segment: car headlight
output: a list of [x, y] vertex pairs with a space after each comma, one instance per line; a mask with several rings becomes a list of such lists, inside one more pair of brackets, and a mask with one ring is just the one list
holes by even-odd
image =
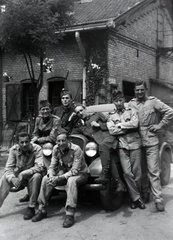
[[50, 149], [43, 149], [43, 154], [46, 156], [50, 156], [52, 154], [52, 150]]
[[97, 151], [97, 144], [93, 142], [90, 142], [86, 144], [85, 151], [86, 155], [90, 157], [94, 157], [96, 155]]

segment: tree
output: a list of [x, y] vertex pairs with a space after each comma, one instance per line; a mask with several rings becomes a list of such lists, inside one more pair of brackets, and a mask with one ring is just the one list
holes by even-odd
[[[32, 89], [34, 96], [35, 116], [38, 112], [38, 100], [40, 89], [42, 88], [43, 82], [44, 60], [47, 47], [53, 44], [57, 44], [59, 40], [63, 38], [63, 30], [65, 27], [70, 25], [73, 20], [73, 15], [72, 13], [74, 0], [5, 0], [5, 11], [1, 13], [0, 18], [0, 40], [3, 51], [12, 52], [16, 54], [21, 54], [24, 56], [28, 71], [31, 81]], [[35, 72], [35, 68], [33, 62], [34, 57], [39, 59], [39, 75], [36, 80]]]

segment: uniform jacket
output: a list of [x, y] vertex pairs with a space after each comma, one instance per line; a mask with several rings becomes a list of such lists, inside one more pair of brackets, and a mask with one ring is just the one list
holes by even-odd
[[69, 133], [71, 132], [72, 126], [71, 121], [71, 117], [74, 112], [74, 108], [72, 104], [69, 108], [65, 108], [62, 104], [61, 106], [55, 108], [54, 110], [54, 114], [60, 118], [61, 120], [61, 127], [67, 131]]
[[11, 181], [11, 178], [16, 176], [16, 169], [18, 169], [18, 173], [22, 172], [22, 171], [30, 169], [32, 173], [32, 174], [41, 172], [43, 169], [43, 160], [42, 149], [39, 145], [32, 143], [30, 143], [30, 149], [29, 151], [25, 153], [21, 151], [19, 145], [17, 144], [11, 147], [10, 150], [7, 162], [5, 168], [5, 173], [6, 177], [9, 182]]
[[45, 142], [50, 142], [54, 143], [55, 141], [55, 130], [60, 129], [61, 127], [61, 122], [60, 118], [54, 115], [51, 115], [49, 121], [45, 123], [42, 117], [43, 116], [38, 116], [36, 119], [34, 131], [33, 133], [33, 137], [36, 136], [38, 137], [42, 144], [47, 143]]
[[67, 149], [63, 152], [58, 148], [58, 145], [55, 145], [53, 151], [52, 156], [51, 163], [48, 170], [48, 174], [53, 175], [57, 175], [59, 170], [62, 169], [64, 170], [64, 174], [60, 176], [64, 176], [66, 179], [70, 177], [71, 176], [75, 176], [80, 174], [81, 173], [87, 173], [90, 171], [89, 170], [86, 163], [84, 159], [83, 152], [79, 146], [70, 142], [69, 141], [69, 145]]
[[[95, 113], [91, 115], [88, 115], [84, 120], [79, 118], [73, 123], [73, 129], [72, 133], [77, 134], [82, 134], [88, 138], [90, 139], [94, 139], [99, 145], [105, 138], [110, 136], [107, 126], [107, 118], [101, 113]], [[99, 123], [100, 125], [100, 127], [92, 127], [91, 124], [92, 121], [95, 121]]]
[[162, 127], [165, 127], [173, 118], [173, 109], [171, 108], [155, 97], [149, 96], [148, 98], [147, 96], [145, 101], [139, 102], [136, 98], [132, 99], [129, 103], [129, 106], [133, 108], [138, 112], [139, 122], [139, 128], [143, 146], [153, 146], [158, 144], [159, 143], [158, 134], [150, 131], [149, 127], [154, 124], [158, 124]]
[[[140, 147], [141, 145], [140, 135], [139, 137], [138, 128], [138, 117], [136, 111], [130, 108], [124, 108], [121, 112], [116, 110], [114, 112], [110, 113], [110, 118], [108, 119], [107, 126], [111, 135], [115, 135], [118, 136], [119, 142], [119, 148], [124, 148], [128, 150], [141, 148]], [[118, 127], [117, 124], [120, 124], [121, 127]]]

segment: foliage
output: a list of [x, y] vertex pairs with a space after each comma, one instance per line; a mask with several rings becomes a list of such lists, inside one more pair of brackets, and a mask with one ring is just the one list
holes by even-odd
[[[64, 37], [62, 31], [73, 20], [72, 16], [73, 0], [6, 0], [5, 8], [5, 12], [1, 13], [0, 18], [0, 40], [2, 48], [6, 51], [11, 52], [18, 54], [23, 54], [26, 62], [28, 71], [31, 79], [35, 98], [35, 103], [38, 107], [38, 96], [43, 83], [44, 57], [45, 59], [46, 48], [50, 45], [59, 43], [57, 42]], [[35, 79], [35, 75], [33, 63], [33, 57], [37, 57], [39, 59], [40, 73], [38, 79]], [[37, 80], [37, 84], [35, 89], [34, 81]], [[35, 112], [37, 114], [37, 108]]]
[[94, 105], [95, 103], [95, 97], [98, 96], [105, 99], [106, 102], [106, 81], [108, 76], [107, 59], [107, 50], [106, 43], [105, 39], [98, 34], [96, 35], [92, 35], [87, 48], [87, 58], [88, 62], [87, 71], [87, 82], [86, 80], [87, 86], [87, 95], [86, 104], [89, 105]]

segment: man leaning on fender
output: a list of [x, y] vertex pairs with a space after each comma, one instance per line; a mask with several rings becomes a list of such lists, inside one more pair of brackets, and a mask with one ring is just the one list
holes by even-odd
[[40, 189], [42, 177], [43, 163], [42, 150], [40, 146], [36, 144], [30, 142], [30, 135], [26, 132], [22, 132], [18, 134], [17, 139], [18, 143], [11, 147], [8, 159], [5, 168], [5, 172], [0, 181], [0, 207], [2, 206], [4, 201], [9, 193], [11, 188], [15, 187], [17, 191], [24, 189], [25, 186], [27, 186], [29, 190], [29, 206], [26, 211], [24, 215], [24, 220], [28, 220], [32, 218], [35, 214], [35, 209]]

